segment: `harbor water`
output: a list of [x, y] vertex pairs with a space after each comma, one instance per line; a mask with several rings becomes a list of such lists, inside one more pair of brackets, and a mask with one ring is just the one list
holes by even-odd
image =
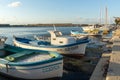
[[[27, 37], [31, 37], [31, 38], [35, 35], [49, 35], [48, 31], [51, 30], [55, 29], [53, 27], [0, 27], [0, 36], [4, 36], [8, 37], [7, 41], [5, 42], [8, 44], [12, 44], [12, 40], [13, 36], [18, 36]], [[72, 29], [76, 29], [76, 30], [80, 28], [77, 27], [57, 27], [56, 29], [62, 31], [63, 34], [70, 34], [70, 32]]]

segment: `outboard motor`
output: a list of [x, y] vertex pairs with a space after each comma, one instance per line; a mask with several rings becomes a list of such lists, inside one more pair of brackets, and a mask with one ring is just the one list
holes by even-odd
[[4, 48], [5, 42], [7, 39], [7, 37], [0, 36], [0, 49]]

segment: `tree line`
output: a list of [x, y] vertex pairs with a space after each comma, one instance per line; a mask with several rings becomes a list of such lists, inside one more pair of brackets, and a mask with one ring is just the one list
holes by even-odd
[[56, 24], [50, 23], [52, 24], [30, 24], [20, 25], [16, 25], [4, 24], [0, 24], [0, 27], [50, 27], [54, 26], [59, 27], [76, 27], [85, 26], [89, 26], [89, 24], [79, 24], [65, 23], [54, 23]]

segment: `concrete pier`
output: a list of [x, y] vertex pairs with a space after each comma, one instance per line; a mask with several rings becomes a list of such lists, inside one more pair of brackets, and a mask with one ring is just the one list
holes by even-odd
[[108, 70], [106, 78], [106, 80], [120, 80], [120, 38], [119, 37], [115, 37], [117, 38], [114, 38], [113, 45], [112, 52], [111, 56]]
[[102, 57], [98, 63], [92, 75], [91, 76], [90, 80], [105, 80], [105, 74], [106, 76], [105, 68], [108, 63], [109, 59], [110, 59], [110, 55], [112, 54], [109, 53], [104, 53], [103, 52]]
[[98, 63], [90, 79], [91, 80], [120, 80], [120, 29], [117, 29], [115, 33], [114, 32], [115, 36], [114, 34], [112, 40], [113, 43], [112, 48], [112, 52], [107, 55], [104, 53], [103, 53], [102, 57]]
[[98, 63], [90, 79], [91, 80], [120, 80], [120, 29], [117, 29], [114, 34], [111, 40], [113, 43], [112, 48], [112, 52], [111, 53], [107, 55], [104, 53], [103, 53], [102, 57]]

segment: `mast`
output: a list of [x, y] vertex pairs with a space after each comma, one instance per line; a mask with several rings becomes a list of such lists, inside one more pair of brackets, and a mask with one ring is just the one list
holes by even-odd
[[105, 26], [107, 26], [108, 22], [108, 17], [107, 6], [105, 9]]
[[100, 20], [99, 18], [100, 22], [100, 26], [102, 22], [101, 19], [102, 13], [101, 12], [101, 8], [100, 11]]

